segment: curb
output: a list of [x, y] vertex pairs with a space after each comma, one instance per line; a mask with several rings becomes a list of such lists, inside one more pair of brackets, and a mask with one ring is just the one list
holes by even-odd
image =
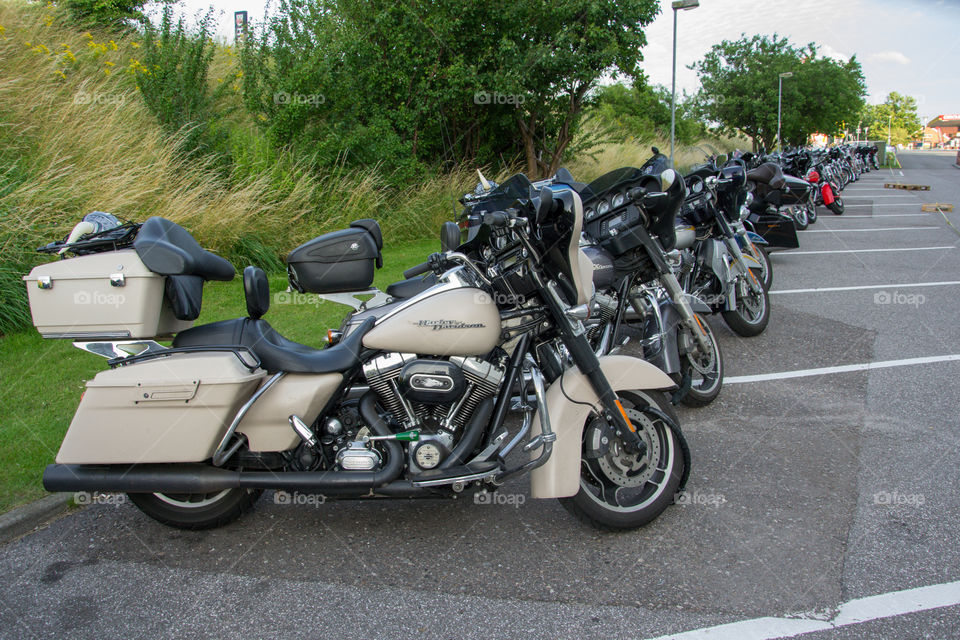
[[0, 516], [0, 544], [8, 542], [45, 524], [66, 511], [73, 494], [69, 493], [57, 493], [14, 509]]

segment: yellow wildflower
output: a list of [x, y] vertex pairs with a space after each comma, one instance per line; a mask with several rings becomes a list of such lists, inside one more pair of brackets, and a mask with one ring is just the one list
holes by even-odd
[[44, 15], [44, 20], [45, 26], [49, 27], [52, 26], [54, 20], [52, 15], [47, 15], [45, 17]]
[[118, 49], [118, 47], [114, 40], [110, 40], [109, 43], [111, 49], [115, 51], [119, 50]]
[[110, 74], [110, 70], [107, 68], [105, 68], [104, 71], [105, 75], [109, 76]]
[[0, 24], [0, 36], [4, 35], [5, 33], [5, 29], [2, 24], [1, 26]]
[[110, 67], [116, 66], [114, 65], [116, 64], [110, 61], [104, 61], [104, 64]]
[[141, 47], [140, 43], [136, 42], [132, 42], [131, 45], [133, 48], [138, 49]]
[[62, 53], [62, 58], [70, 62], [71, 63], [76, 63], [77, 61], [75, 55], [69, 50]]
[[259, 114], [259, 116], [258, 116], [261, 121], [267, 121], [267, 116], [263, 114]]
[[60, 76], [62, 79], [66, 80], [66, 76], [63, 70], [58, 70], [56, 73], [56, 75]]
[[89, 32], [85, 32], [83, 35], [83, 37], [87, 39], [92, 40], [93, 38], [92, 34]]

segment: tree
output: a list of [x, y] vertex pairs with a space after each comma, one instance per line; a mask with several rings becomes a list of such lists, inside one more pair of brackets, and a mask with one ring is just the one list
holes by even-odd
[[[597, 90], [591, 114], [599, 121], [603, 133], [611, 136], [647, 139], [657, 136], [667, 138], [670, 134], [671, 113], [670, 108], [671, 96], [667, 87], [649, 85], [643, 76], [638, 76], [631, 86], [618, 83], [601, 87]], [[690, 144], [706, 133], [706, 128], [697, 120], [689, 114], [689, 105], [678, 101], [676, 117], [676, 137], [681, 144]]]
[[148, 0], [63, 0], [63, 4], [68, 10], [75, 20], [83, 24], [89, 24], [121, 30], [127, 28], [131, 21], [143, 22], [145, 19], [141, 10]]
[[923, 126], [917, 111], [917, 102], [913, 97], [902, 95], [896, 92], [891, 92], [882, 104], [872, 105], [865, 105], [860, 114], [861, 127], [869, 127], [870, 137], [874, 139], [885, 139], [889, 133], [892, 144], [904, 144], [909, 142], [917, 136]]
[[744, 37], [736, 41], [724, 41], [713, 46], [703, 60], [693, 65], [699, 76], [702, 86], [696, 97], [697, 111], [704, 117], [729, 131], [740, 131], [752, 137], [759, 146], [772, 147], [776, 142], [779, 74], [791, 71], [792, 77], [783, 79], [781, 139], [788, 144], [803, 144], [811, 132], [835, 132], [843, 122], [855, 121], [862, 107], [866, 89], [861, 67], [855, 56], [846, 62], [819, 56], [815, 43], [800, 48], [775, 35]]
[[456, 0], [413, 1], [281, 0], [279, 11], [248, 39], [242, 53], [245, 102], [277, 144], [299, 146], [322, 163], [379, 164], [401, 176], [412, 177], [426, 165], [441, 164], [512, 162], [521, 158], [531, 176], [555, 172], [577, 132], [590, 91], [601, 77], [614, 70], [630, 77], [638, 73], [639, 49], [646, 43], [642, 29], [659, 11], [656, 0], [599, 1], [595, 0], [557, 0], [546, 11], [541, 1], [523, 0], [505, 4], [491, 0], [463, 3]]

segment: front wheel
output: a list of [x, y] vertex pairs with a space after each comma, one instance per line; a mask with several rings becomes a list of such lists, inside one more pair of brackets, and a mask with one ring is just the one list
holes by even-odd
[[724, 370], [722, 353], [711, 327], [698, 313], [694, 315], [706, 335], [708, 348], [706, 352], [700, 347], [691, 329], [684, 324], [678, 330], [678, 348], [683, 368], [689, 371], [691, 378], [691, 386], [681, 400], [682, 404], [692, 407], [701, 407], [710, 404], [719, 394], [722, 387]]
[[262, 494], [262, 490], [229, 489], [219, 492], [202, 494], [130, 493], [127, 497], [145, 514], [163, 524], [177, 528], [193, 530], [213, 528], [228, 524], [250, 510], [255, 502]]
[[842, 215], [845, 209], [843, 201], [840, 197], [836, 197], [833, 203], [827, 206], [835, 215]]
[[770, 311], [767, 291], [761, 285], [760, 292], [754, 291], [744, 277], [739, 277], [735, 283], [736, 291], [736, 310], [722, 311], [722, 316], [729, 327], [737, 334], [746, 337], [753, 337], [763, 332], [768, 324]]
[[[632, 423], [646, 446], [646, 452], [640, 457], [626, 449], [605, 420], [595, 416], [586, 425], [583, 438], [579, 490], [574, 497], [560, 499], [561, 504], [573, 515], [583, 522], [606, 531], [635, 529], [655, 520], [673, 501], [687, 472], [687, 454], [679, 436], [657, 413], [665, 414], [676, 424], [677, 418], [665, 394], [654, 391], [620, 391], [618, 397]], [[656, 412], [644, 411], [649, 408]]]
[[798, 206], [792, 210], [792, 214], [797, 230], [801, 231], [806, 230], [809, 225], [809, 221], [806, 208], [802, 206]]

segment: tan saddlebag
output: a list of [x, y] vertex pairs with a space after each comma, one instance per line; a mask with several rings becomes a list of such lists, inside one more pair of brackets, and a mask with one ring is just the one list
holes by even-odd
[[62, 464], [100, 464], [186, 462], [199, 462], [211, 457], [240, 407], [249, 399], [267, 374], [261, 369], [251, 370], [232, 352], [176, 353], [118, 367], [100, 373], [89, 382], [55, 461]]
[[87, 339], [150, 338], [170, 336], [191, 326], [193, 322], [177, 320], [164, 293], [165, 277], [152, 272], [141, 261], [135, 250], [127, 249], [70, 258], [37, 266], [25, 278], [33, 322], [40, 333], [46, 338], [83, 338]]

